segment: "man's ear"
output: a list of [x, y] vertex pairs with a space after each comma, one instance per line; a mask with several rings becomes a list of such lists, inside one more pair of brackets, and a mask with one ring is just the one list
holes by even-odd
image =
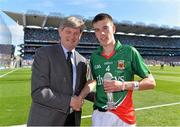
[[61, 35], [61, 33], [63, 29], [64, 28], [60, 28], [59, 26], [58, 31], [59, 35]]

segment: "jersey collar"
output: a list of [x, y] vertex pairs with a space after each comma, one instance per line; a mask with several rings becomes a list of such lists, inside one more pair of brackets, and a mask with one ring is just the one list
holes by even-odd
[[117, 52], [122, 46], [121, 42], [118, 40], [117, 39], [115, 46], [115, 51]]
[[114, 55], [114, 53], [118, 51], [122, 46], [122, 45], [119, 40], [117, 40], [115, 46], [115, 50], [108, 56], [104, 56], [102, 52], [103, 51], [103, 47], [101, 45], [98, 49], [99, 54], [103, 56], [108, 59], [112, 56]]

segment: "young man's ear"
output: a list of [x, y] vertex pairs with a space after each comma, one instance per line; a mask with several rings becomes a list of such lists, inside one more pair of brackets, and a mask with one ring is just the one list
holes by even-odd
[[113, 23], [113, 33], [117, 32], [116, 31], [116, 27]]

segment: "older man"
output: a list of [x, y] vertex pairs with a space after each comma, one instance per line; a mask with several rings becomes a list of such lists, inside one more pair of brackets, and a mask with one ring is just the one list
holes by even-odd
[[72, 16], [65, 19], [58, 29], [60, 37], [60, 43], [56, 45], [41, 48], [36, 52], [32, 69], [32, 103], [29, 116], [28, 126], [79, 126], [81, 117], [81, 108], [83, 101], [79, 94], [83, 88], [86, 82], [86, 76], [87, 64], [86, 59], [77, 52], [75, 48], [79, 42], [82, 33], [84, 28], [84, 22], [80, 19], [76, 17]]

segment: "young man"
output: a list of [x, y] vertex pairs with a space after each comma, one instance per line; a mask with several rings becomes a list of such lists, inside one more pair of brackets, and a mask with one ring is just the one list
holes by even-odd
[[77, 97], [83, 88], [86, 82], [87, 63], [86, 59], [77, 52], [75, 48], [79, 42], [81, 36], [83, 31], [84, 26], [84, 22], [80, 19], [71, 15], [70, 17], [66, 18], [60, 26], [58, 30], [60, 37], [60, 43], [56, 45], [44, 47], [38, 49], [35, 55], [34, 62], [32, 68], [32, 86], [31, 90], [32, 98], [32, 103], [29, 115], [28, 126], [80, 126], [81, 114], [81, 108], [83, 101], [81, 97]]
[[[94, 53], [92, 55], [90, 60], [93, 77], [97, 81], [96, 90], [96, 99], [94, 103], [94, 111], [92, 117], [92, 122], [93, 126], [135, 126], [136, 122], [135, 114], [132, 97], [133, 90], [143, 90], [152, 89], [156, 86], [155, 81], [149, 70], [145, 64], [141, 56], [137, 50], [131, 46], [123, 45], [117, 40], [115, 40], [114, 35], [116, 29], [111, 16], [104, 13], [100, 13], [93, 18], [92, 24], [95, 31], [95, 35], [100, 43], [100, 48]], [[109, 92], [113, 92], [113, 99], [115, 107], [111, 109], [108, 108], [107, 101], [107, 93], [111, 93]], [[141, 77], [143, 79], [139, 81], [134, 81], [134, 76], [135, 74]]]

